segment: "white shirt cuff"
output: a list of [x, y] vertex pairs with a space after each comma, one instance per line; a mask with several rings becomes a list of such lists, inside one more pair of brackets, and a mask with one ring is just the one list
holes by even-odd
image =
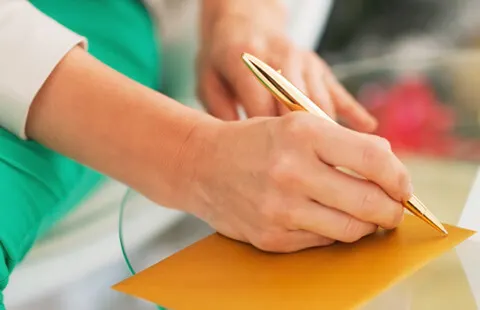
[[29, 109], [35, 96], [58, 63], [74, 46], [79, 45], [87, 49], [87, 39], [71, 31], [37, 9], [30, 2], [23, 0], [0, 0], [0, 45], [1, 49], [0, 64], [0, 126], [6, 129], [21, 138], [26, 140], [25, 128]]

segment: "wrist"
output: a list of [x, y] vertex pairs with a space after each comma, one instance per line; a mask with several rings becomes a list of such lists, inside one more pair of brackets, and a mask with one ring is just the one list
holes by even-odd
[[81, 49], [77, 48], [66, 55], [57, 66], [38, 93], [30, 110], [27, 125], [27, 133], [30, 138], [51, 149], [91, 168], [122, 182], [160, 205], [177, 208], [186, 207], [185, 203], [179, 203], [183, 194], [183, 187], [188, 187], [188, 180], [194, 177], [196, 154], [205, 148], [210, 136], [215, 132], [214, 128], [220, 121], [204, 113], [184, 106], [174, 100], [131, 80], [105, 65]]
[[227, 123], [209, 116], [205, 116], [192, 123], [188, 133], [183, 141], [177, 153], [171, 172], [173, 173], [172, 182], [172, 207], [198, 216], [204, 213], [204, 203], [199, 183], [213, 167], [214, 155], [218, 146], [218, 138]]
[[254, 0], [245, 0], [241, 1], [235, 0], [216, 0], [220, 2], [217, 13], [221, 16], [231, 16], [247, 18], [254, 22], [263, 21], [266, 19], [277, 26], [284, 25], [287, 16], [285, 7], [281, 1], [277, 0], [264, 0], [260, 1]]
[[285, 28], [287, 19], [287, 10], [281, 0], [265, 0], [261, 1], [249, 0], [203, 0], [202, 5], [202, 32], [201, 37], [205, 40], [213, 32], [215, 28], [224, 24], [224, 20], [230, 20], [237, 21], [237, 24], [247, 24], [258, 29], [258, 32], [267, 27], [278, 30]]

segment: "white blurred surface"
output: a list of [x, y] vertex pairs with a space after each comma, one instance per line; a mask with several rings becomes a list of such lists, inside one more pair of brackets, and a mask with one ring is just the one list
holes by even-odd
[[[468, 229], [476, 231], [480, 231], [480, 168], [478, 168], [476, 176], [468, 197], [465, 206], [463, 210], [459, 221], [458, 226]], [[480, 234], [475, 234], [469, 239], [480, 242]]]
[[[7, 304], [13, 306], [27, 304], [45, 296], [57, 293], [62, 288], [74, 285], [81, 279], [95, 274], [104, 269], [116, 264], [125, 265], [120, 251], [118, 231], [119, 206], [126, 189], [124, 185], [112, 181], [108, 183], [98, 191], [97, 195], [88, 200], [65, 220], [55, 227], [47, 237], [35, 246], [24, 261], [15, 270], [5, 291], [5, 297]], [[133, 251], [148, 242], [151, 237], [161, 234], [181, 219], [183, 213], [158, 206], [137, 194], [128, 205], [128, 215], [124, 220], [124, 235], [128, 236], [130, 250]]]
[[[469, 284], [476, 303], [476, 307], [480, 309], [480, 270], [479, 266], [480, 258], [480, 242], [478, 238], [475, 240], [471, 239], [461, 244], [456, 248], [456, 252], [458, 256], [465, 273], [465, 275]], [[479, 219], [477, 216], [477, 220]]]

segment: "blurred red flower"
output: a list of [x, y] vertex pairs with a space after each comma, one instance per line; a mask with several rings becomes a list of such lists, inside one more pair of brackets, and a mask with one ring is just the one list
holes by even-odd
[[446, 155], [451, 152], [455, 142], [452, 132], [455, 122], [455, 113], [438, 99], [434, 90], [426, 78], [419, 76], [410, 76], [399, 80], [391, 86], [385, 86], [378, 84], [365, 85], [361, 92], [359, 100], [366, 105], [379, 120], [379, 127], [376, 133], [389, 140], [394, 150], [402, 152], [419, 152], [434, 155]]

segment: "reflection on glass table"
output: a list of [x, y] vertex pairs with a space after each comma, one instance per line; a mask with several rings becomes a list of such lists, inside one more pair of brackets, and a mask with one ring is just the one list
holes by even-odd
[[[416, 194], [441, 221], [458, 226], [466, 203], [480, 191], [480, 182], [474, 187], [480, 160], [480, 50], [446, 52], [416, 59], [394, 58], [389, 57], [338, 66], [335, 70], [346, 86], [378, 119], [380, 124], [376, 134], [385, 137], [391, 142], [393, 150], [399, 155], [411, 173]], [[478, 265], [480, 261], [480, 242], [469, 240], [440, 257], [404, 280], [390, 288], [366, 305], [363, 309], [478, 309], [480, 305], [480, 277]], [[473, 227], [466, 227], [474, 230], [480, 228], [480, 217], [469, 222]], [[469, 202], [470, 208], [480, 207], [480, 201]]]

